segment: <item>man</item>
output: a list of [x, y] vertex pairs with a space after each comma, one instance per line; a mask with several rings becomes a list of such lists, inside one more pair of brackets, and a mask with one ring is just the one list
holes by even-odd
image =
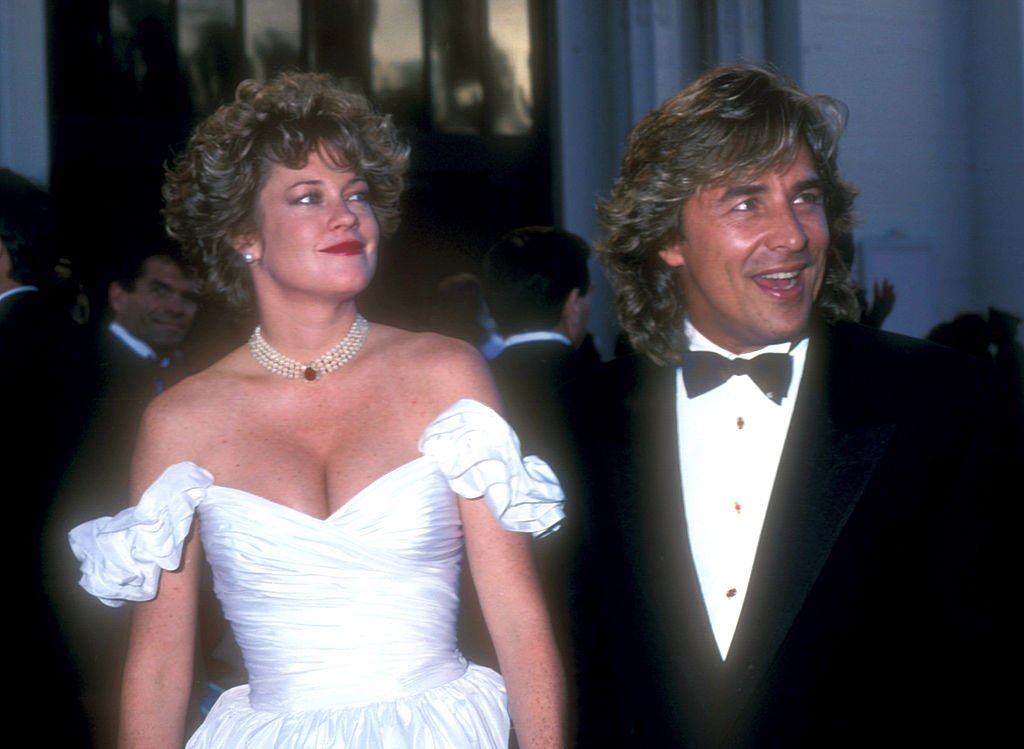
[[135, 437], [144, 409], [153, 398], [187, 374], [182, 347], [197, 312], [196, 284], [170, 249], [161, 249], [129, 257], [107, 289], [111, 320], [100, 331], [78, 366], [75, 390], [87, 415], [77, 451], [63, 475], [59, 510], [61, 526], [57, 534], [58, 548], [65, 553], [64, 535], [69, 527], [98, 515], [115, 513], [127, 504], [128, 474]]
[[91, 410], [79, 449], [64, 481], [72, 490], [82, 515], [70, 519], [77, 523], [104, 513], [113, 514], [126, 504], [130, 458], [144, 409], [153, 398], [187, 374], [182, 345], [191, 328], [197, 309], [197, 286], [173, 251], [162, 247], [154, 251], [138, 253], [125, 259], [107, 289], [111, 320], [99, 332], [92, 352], [86, 355], [79, 389]]
[[535, 550], [541, 581], [568, 682], [570, 709], [574, 690], [568, 598], [569, 573], [576, 541], [579, 498], [574, 479], [575, 451], [570, 433], [567, 397], [572, 382], [596, 365], [597, 358], [592, 349], [580, 349], [587, 335], [590, 247], [584, 239], [570, 232], [552, 227], [531, 226], [514, 230], [501, 237], [484, 256], [482, 277], [487, 305], [505, 342], [503, 350], [490, 364], [510, 422], [521, 441], [523, 454], [536, 454], [550, 464], [566, 489], [567, 517], [558, 533], [536, 542]]
[[94, 746], [109, 746], [115, 744], [118, 695], [129, 619], [124, 612], [98, 605], [77, 586], [78, 564], [68, 552], [66, 534], [72, 527], [93, 517], [116, 514], [128, 504], [131, 455], [144, 409], [153, 398], [187, 374], [181, 347], [191, 328], [197, 309], [196, 284], [170, 249], [162, 248], [129, 258], [107, 289], [111, 321], [100, 330], [93, 350], [80, 367], [82, 381], [78, 388], [90, 412], [76, 453], [63, 473], [56, 504], [47, 524], [47, 566], [49, 594], [58, 612], [79, 681], [79, 696], [89, 722]]
[[4, 544], [7, 568], [16, 571], [10, 578], [11, 613], [8, 634], [22, 656], [17, 678], [19, 685], [9, 709], [21, 715], [35, 706], [37, 695], [46, 693], [60, 719], [42, 721], [33, 737], [35, 744], [58, 746], [81, 746], [86, 733], [85, 719], [79, 710], [69, 661], [53, 611], [44, 593], [41, 547], [43, 524], [55, 487], [54, 473], [64, 458], [62, 433], [74, 429], [61, 409], [61, 391], [72, 369], [64, 347], [71, 332], [60, 329], [58, 316], [47, 296], [53, 277], [54, 261], [48, 193], [10, 169], [0, 169], [0, 394], [2, 398], [3, 447], [0, 454], [7, 523], [11, 531]]
[[101, 344], [102, 353], [100, 361], [107, 390], [120, 395], [127, 393], [137, 394], [147, 401], [182, 377], [184, 373], [181, 346], [191, 327], [197, 311], [196, 284], [174, 255], [161, 253], [132, 258], [118, 276], [109, 284], [108, 297], [112, 318]]
[[[53, 338], [63, 332], [56, 327], [57, 315], [48, 294], [54, 281], [56, 259], [51, 229], [50, 201], [47, 193], [27, 179], [8, 169], [0, 168], [0, 382], [13, 388], [14, 377], [21, 380], [19, 387], [29, 387], [33, 393], [41, 393], [43, 386], [39, 381], [40, 355], [49, 363], [59, 345]], [[8, 406], [25, 405], [23, 401]]]
[[581, 612], [581, 746], [722, 747], [920, 745], [963, 740], [980, 746], [997, 723], [988, 664], [1010, 648], [995, 639], [987, 609], [996, 591], [986, 521], [994, 506], [983, 482], [995, 475], [984, 369], [944, 349], [848, 323], [858, 308], [833, 240], [849, 231], [854, 190], [841, 180], [835, 162], [844, 109], [833, 99], [809, 96], [778, 74], [754, 66], [736, 65], [711, 71], [635, 126], [612, 197], [599, 207], [608, 238], [601, 247], [619, 303], [621, 323], [638, 355], [607, 368], [585, 400], [579, 435], [588, 485], [583, 608]]
[[63, 432], [74, 429], [62, 411], [62, 390], [70, 378], [71, 358], [66, 355], [71, 336], [70, 325], [60, 326], [57, 308], [51, 297], [55, 262], [48, 193], [9, 169], [0, 169], [0, 391], [3, 395], [3, 422], [6, 438], [2, 458], [9, 496], [16, 497], [24, 539], [33, 555], [38, 555], [38, 533], [53, 492], [53, 470], [65, 458]]
[[569, 445], [564, 387], [586, 366], [585, 356], [576, 353], [587, 334], [589, 277], [587, 263], [591, 248], [580, 236], [552, 227], [525, 227], [507, 233], [488, 250], [483, 263], [483, 279], [486, 302], [504, 340], [503, 350], [490, 364], [507, 410], [508, 419], [520, 438], [524, 450], [544, 457], [562, 475], [569, 463]]

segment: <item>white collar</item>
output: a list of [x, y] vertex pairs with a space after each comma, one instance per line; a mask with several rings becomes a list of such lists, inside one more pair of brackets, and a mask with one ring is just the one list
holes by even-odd
[[751, 352], [740, 354], [733, 353], [717, 345], [700, 332], [692, 323], [688, 317], [684, 322], [684, 328], [689, 344], [690, 351], [709, 351], [720, 355], [728, 359], [739, 358], [749, 359], [764, 353], [791, 353], [800, 342], [795, 345], [791, 342], [784, 342], [776, 344], [772, 344]]
[[22, 285], [11, 289], [10, 289], [0, 294], [0, 301], [20, 293], [27, 292], [38, 291], [37, 287], [30, 285]]
[[547, 331], [533, 331], [522, 333], [518, 333], [505, 338], [505, 348], [518, 344], [537, 341], [557, 341], [571, 347], [571, 342], [568, 337], [560, 333], [549, 330]]
[[109, 331], [119, 339], [141, 358], [155, 361], [159, 361], [159, 358], [154, 350], [146, 343], [132, 334], [122, 325], [116, 321], [112, 321], [108, 327]]

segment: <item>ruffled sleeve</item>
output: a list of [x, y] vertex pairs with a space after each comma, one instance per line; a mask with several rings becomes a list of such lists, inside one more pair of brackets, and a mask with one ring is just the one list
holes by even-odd
[[535, 456], [521, 457], [519, 440], [507, 422], [493, 410], [474, 400], [460, 400], [447, 409], [428, 426], [420, 440], [419, 449], [436, 464], [454, 492], [465, 498], [484, 498], [495, 517], [506, 530], [532, 533], [536, 538], [554, 532], [564, 518], [564, 494], [557, 478], [547, 463]]
[[205, 496], [212, 482], [212, 474], [194, 464], [185, 462], [170, 466], [146, 491], [137, 505], [123, 510], [113, 517], [103, 517], [78, 525], [68, 535], [73, 554], [81, 561], [82, 576], [79, 585], [110, 607], [120, 607], [131, 601], [149, 601], [156, 596], [161, 570], [175, 570], [180, 564], [184, 543], [190, 530], [195, 509]]

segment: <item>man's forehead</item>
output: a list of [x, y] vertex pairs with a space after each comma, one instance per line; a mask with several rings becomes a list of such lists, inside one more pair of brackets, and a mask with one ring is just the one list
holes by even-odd
[[821, 178], [807, 147], [802, 147], [791, 156], [754, 168], [737, 169], [698, 187], [696, 194], [718, 191], [728, 191], [737, 187], [761, 185], [772, 178], [780, 176], [792, 176], [801, 183], [817, 181]]

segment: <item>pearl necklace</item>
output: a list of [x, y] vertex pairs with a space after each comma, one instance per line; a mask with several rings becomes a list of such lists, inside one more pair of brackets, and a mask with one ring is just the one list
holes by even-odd
[[345, 337], [331, 349], [317, 359], [304, 363], [281, 354], [266, 342], [262, 335], [260, 326], [256, 327], [248, 342], [250, 352], [256, 362], [274, 374], [290, 379], [302, 378], [307, 382], [314, 382], [324, 375], [341, 368], [359, 352], [368, 335], [369, 323], [358, 313]]

